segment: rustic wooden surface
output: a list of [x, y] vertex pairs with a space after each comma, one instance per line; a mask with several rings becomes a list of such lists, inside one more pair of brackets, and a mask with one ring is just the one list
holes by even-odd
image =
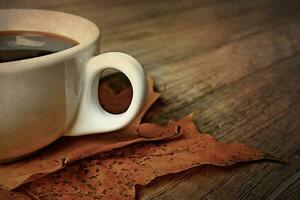
[[223, 168], [208, 166], [195, 168], [182, 173], [170, 175], [156, 179], [150, 185], [138, 187], [138, 199], [181, 199], [300, 199], [300, 44], [300, 1], [254, 0], [250, 1], [228, 0], [192, 0], [165, 0], [133, 1], [64, 0], [38, 1], [32, 0], [14, 1], [1, 0], [0, 8], [20, 7], [49, 9], [70, 12], [87, 18], [96, 23], [102, 30], [102, 52], [111, 51], [124, 51], [134, 56], [143, 63], [148, 73], [154, 77], [160, 89], [164, 90], [160, 103], [156, 105], [151, 120], [160, 123], [166, 122], [170, 118], [183, 117], [194, 110], [197, 125], [201, 130], [209, 133], [224, 142], [241, 142], [286, 159], [291, 163], [286, 166], [275, 163], [262, 162]]

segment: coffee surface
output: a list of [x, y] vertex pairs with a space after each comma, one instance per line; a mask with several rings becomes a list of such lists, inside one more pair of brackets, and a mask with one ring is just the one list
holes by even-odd
[[67, 37], [51, 33], [44, 32], [26, 31], [0, 31], [0, 62], [7, 62], [20, 60], [32, 58], [46, 55], [58, 52], [75, 46], [79, 43], [74, 40]]

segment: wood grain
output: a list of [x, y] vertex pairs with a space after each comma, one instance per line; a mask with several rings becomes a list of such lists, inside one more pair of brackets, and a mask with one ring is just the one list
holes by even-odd
[[230, 0], [226, 1], [216, 0], [187, 0], [183, 1], [159, 0], [144, 1], [132, 0], [125, 1], [69, 0], [40, 1], [28, 0], [2, 0], [0, 4], [0, 8], [38, 8], [63, 11], [83, 16], [96, 23], [102, 30], [101, 52], [112, 51], [124, 51], [136, 57], [145, 67], [148, 73], [156, 79], [157, 87], [164, 90], [162, 98], [147, 119], [159, 123], [164, 123], [170, 118], [182, 117], [194, 111], [199, 129], [213, 135], [224, 142], [242, 142], [286, 159], [290, 164], [286, 166], [274, 163], [262, 162], [223, 168], [208, 166], [195, 168], [181, 173], [158, 178], [149, 185], [138, 187], [138, 194], [139, 199], [249, 199], [300, 199], [300, 193], [300, 47], [300, 2], [296, 0], [285, 1], [273, 0], [258, 0], [246, 1]]

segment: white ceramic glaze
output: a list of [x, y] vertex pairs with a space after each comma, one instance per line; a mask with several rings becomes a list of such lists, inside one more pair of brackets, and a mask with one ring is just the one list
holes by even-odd
[[[0, 63], [0, 163], [16, 159], [33, 152], [51, 143], [63, 135], [74, 136], [95, 133], [101, 133], [119, 129], [127, 125], [137, 114], [143, 105], [146, 93], [146, 79], [142, 66], [133, 58], [126, 54], [118, 52], [111, 52], [98, 55], [99, 49], [99, 30], [96, 25], [84, 18], [60, 12], [42, 10], [22, 9], [0, 9], [0, 31], [13, 31], [20, 30], [49, 32], [65, 36], [80, 42], [77, 46], [49, 55], [18, 61]], [[100, 72], [106, 68], [114, 68], [124, 73], [129, 79], [133, 88], [133, 98], [131, 104], [126, 112], [118, 115], [108, 113], [102, 109], [98, 102], [97, 91]]]

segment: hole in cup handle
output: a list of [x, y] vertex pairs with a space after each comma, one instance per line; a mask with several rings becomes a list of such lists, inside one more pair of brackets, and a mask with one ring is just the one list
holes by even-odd
[[[118, 52], [107, 52], [91, 58], [88, 62], [85, 68], [83, 92], [78, 113], [74, 122], [74, 123], [70, 129], [65, 131], [67, 136], [76, 136], [96, 133], [100, 133], [114, 131], [122, 128], [131, 122], [141, 109], [144, 103], [147, 92], [147, 83], [145, 73], [140, 63], [132, 57], [124, 53]], [[133, 92], [132, 100], [130, 105], [126, 112], [119, 114], [112, 114], [105, 111], [101, 106], [98, 99], [98, 85], [101, 72], [108, 68], [112, 68], [120, 71], [127, 76], [132, 86]]]

